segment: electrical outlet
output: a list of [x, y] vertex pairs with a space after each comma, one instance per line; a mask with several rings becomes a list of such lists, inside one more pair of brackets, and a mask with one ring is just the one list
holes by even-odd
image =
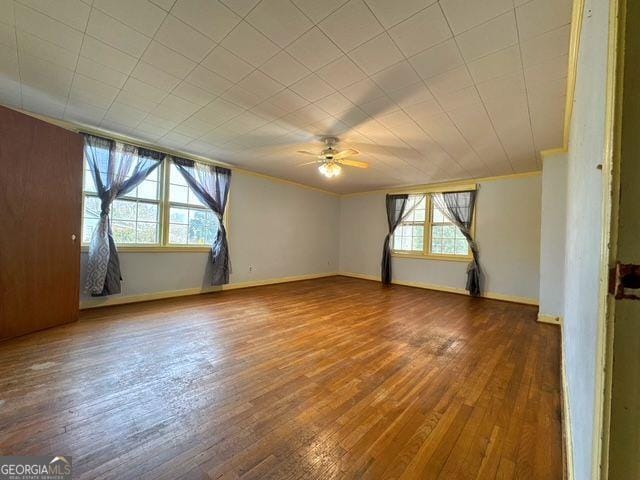
[[251, 273], [253, 270], [253, 266], [250, 265], [248, 271]]

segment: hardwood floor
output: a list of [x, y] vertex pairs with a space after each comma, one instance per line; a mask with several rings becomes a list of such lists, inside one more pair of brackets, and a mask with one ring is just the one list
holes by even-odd
[[383, 287], [376, 282], [340, 277], [330, 278], [85, 311], [80, 322], [0, 343], [0, 455], [47, 454], [72, 455], [75, 478], [146, 479], [331, 479], [335, 478], [402, 479], [562, 479], [559, 391], [559, 329], [535, 322], [534, 307], [399, 286]]

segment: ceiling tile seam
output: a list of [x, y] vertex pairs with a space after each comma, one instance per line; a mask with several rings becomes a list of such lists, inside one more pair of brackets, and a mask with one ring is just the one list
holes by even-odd
[[518, 20], [517, 7], [516, 9], [515, 21], [516, 23], [516, 31], [518, 38], [518, 46], [521, 68], [521, 74], [525, 89], [525, 95], [527, 102], [527, 112], [529, 121], [531, 141], [534, 148], [534, 155], [536, 163], [536, 168], [541, 169], [541, 159], [539, 153], [540, 150], [536, 142], [535, 136], [533, 132], [533, 116], [532, 118], [530, 99], [527, 84], [522, 53], [519, 24]]
[[[229, 7], [222, 1], [218, 1], [221, 5], [235, 16], [241, 20], [235, 25], [233, 29], [229, 32], [218, 42], [208, 34], [198, 29], [196, 26], [189, 24], [188, 25], [199, 33], [205, 36], [214, 42], [220, 44], [241, 22], [246, 16], [246, 14], [244, 17], [239, 15]], [[167, 14], [171, 15], [177, 3], [175, 0], [171, 8], [167, 13]], [[181, 19], [174, 15], [178, 20], [185, 22]], [[261, 2], [257, 2], [256, 6], [260, 3]]]
[[[453, 40], [460, 55], [463, 60], [463, 64], [467, 73], [473, 82], [473, 86], [482, 104], [484, 110], [491, 124], [492, 129], [500, 145], [511, 168], [512, 172], [515, 172], [513, 165], [500, 138], [499, 137], [484, 101], [480, 95], [476, 82], [468, 67], [468, 63], [465, 59], [463, 55], [457, 40], [458, 35], [454, 35]], [[492, 168], [486, 163], [460, 129], [459, 125], [449, 116], [447, 111], [447, 115], [465, 141], [489, 171], [493, 172]], [[452, 32], [449, 20], [445, 14], [440, 3], [438, 2], [439, 7], [444, 17], [446, 22]], [[497, 18], [502, 15], [503, 15], [509, 11], [503, 13], [493, 18]], [[489, 55], [496, 52], [492, 52], [487, 55]]]
[[[205, 66], [204, 68], [206, 68]], [[369, 76], [368, 78], [370, 78]]]
[[[413, 65], [408, 59], [411, 58], [416, 55], [414, 55], [408, 58], [404, 53], [399, 47], [395, 41], [392, 37], [390, 37], [395, 46], [400, 50], [400, 52], [404, 59], [409, 65], [428, 91], [432, 96], [439, 107], [445, 114], [454, 125], [455, 125], [449, 115], [442, 106], [440, 102], [433, 93], [431, 89], [428, 85], [423, 77], [418, 73]], [[442, 150], [446, 152], [453, 161], [453, 162], [457, 164], [460, 169], [470, 175], [470, 172], [449, 152], [439, 142], [433, 139], [435, 144], [439, 145]], [[411, 115], [408, 114], [401, 105], [398, 105], [399, 109], [404, 113], [409, 116], [416, 126], [422, 130], [427, 136], [432, 137], [418, 124], [417, 124]], [[364, 3], [371, 12], [379, 23], [382, 25], [380, 21], [375, 14], [370, 8], [368, 4]], [[422, 51], [426, 51], [430, 48], [433, 48], [440, 44], [445, 43], [451, 39], [447, 39], [442, 42], [426, 49]], [[419, 55], [421, 52], [415, 54]], [[450, 32], [451, 29], [449, 25]], [[459, 67], [454, 67], [457, 68]], [[447, 72], [442, 72], [445, 73]], [[466, 137], [465, 140], [466, 142]]]
[[[511, 173], [515, 173], [515, 169], [512, 161], [508, 154], [506, 149], [496, 129], [492, 118], [477, 86], [477, 82], [469, 69], [468, 64], [462, 53], [462, 51], [458, 42], [458, 35], [454, 35], [453, 40], [460, 55], [464, 62], [464, 66], [467, 73], [473, 82], [473, 87], [480, 99], [483, 109], [491, 125], [491, 127], [497, 141], [498, 141], [508, 163], [511, 169]], [[458, 124], [452, 119], [451, 119], [460, 133], [489, 170], [495, 174], [496, 173], [480, 156], [460, 129]], [[439, 6], [447, 24], [451, 30], [450, 22], [438, 1]], [[474, 61], [496, 53], [498, 51], [493, 51], [482, 57], [474, 59]], [[494, 18], [496, 18], [509, 12], [508, 11], [501, 14]], [[511, 48], [515, 44], [512, 44], [504, 48]], [[515, 9], [514, 11], [514, 19], [515, 17]]]
[[[325, 20], [334, 13], [346, 5], [350, 0], [342, 0], [342, 3], [336, 7], [323, 17], [321, 18], [316, 22], [312, 19], [303, 11], [303, 13], [313, 24], [314, 22], [314, 26], [317, 26]], [[302, 11], [298, 5], [293, 2], [295, 6], [299, 8], [298, 9]]]
[[[296, 41], [307, 33], [311, 30], [318, 25], [314, 25], [288, 44], [283, 48], [282, 48], [275, 54], [264, 62], [263, 63], [262, 65], [283, 51]], [[227, 120], [220, 125], [214, 128], [218, 128], [221, 127], [230, 122], [247, 111], [250, 111], [253, 107], [249, 108], [245, 108], [244, 112], [241, 112], [237, 115]], [[323, 33], [340, 51], [340, 52], [348, 58], [350, 58], [347, 54], [339, 45], [335, 44], [331, 38], [323, 32]], [[249, 75], [257, 70], [264, 74], [273, 80], [280, 84], [281, 83], [274, 79], [272, 77], [260, 70], [260, 67], [256, 67], [253, 71], [248, 74], [243, 79], [247, 77]], [[328, 97], [329, 96], [334, 94], [336, 92], [331, 92], [331, 93], [318, 99], [313, 102], [312, 102], [305, 98], [305, 100], [309, 102], [310, 104], [314, 104], [323, 99]], [[373, 79], [357, 65], [354, 62], [354, 64], [360, 71], [365, 78], [368, 78], [373, 81]], [[317, 75], [317, 73], [320, 69], [324, 68], [325, 64], [324, 66], [319, 67], [301, 80], [305, 80], [304, 79], [309, 77], [312, 75]], [[278, 119], [282, 118], [290, 113], [301, 110], [302, 109], [307, 107], [305, 105], [304, 107], [300, 107], [300, 108], [276, 118]], [[264, 100], [262, 103], [269, 101], [269, 100], [282, 91], [278, 92]], [[412, 164], [408, 162], [403, 159], [399, 159], [401, 160], [409, 166], [413, 168], [417, 168]], [[294, 91], [287, 86], [284, 86], [284, 90], [285, 89], [295, 94], [299, 95]], [[358, 80], [354, 82], [345, 86], [344, 88], [346, 88], [362, 80]], [[193, 140], [198, 140], [202, 138], [208, 134], [209, 132], [200, 136]], [[222, 146], [233, 141], [233, 138], [221, 144], [221, 146]], [[316, 122], [314, 122], [313, 121], [308, 124], [302, 127], [304, 128], [307, 127], [311, 125]], [[245, 133], [250, 133], [262, 127], [255, 127], [257, 128], [251, 130]], [[222, 97], [229, 89], [226, 90], [226, 91], [221, 94], [216, 98], [218, 98]], [[366, 139], [367, 138], [375, 144], [377, 144], [378, 143], [374, 141], [365, 135]], [[410, 148], [413, 148], [405, 142], [398, 138], [401, 141]], [[391, 167], [387, 162], [382, 161], [384, 164]], [[199, 110], [192, 114], [192, 116], [196, 115]], [[371, 117], [368, 114], [367, 116], [373, 120], [376, 120]], [[390, 131], [391, 134], [397, 137], [394, 133]], [[235, 104], [240, 107], [244, 108], [242, 105], [239, 105]], [[415, 151], [421, 155], [422, 155], [417, 150]], [[254, 8], [258, 6], [260, 2], [254, 7]], [[262, 33], [264, 36], [264, 32], [259, 32]], [[206, 105], [203, 107], [202, 108], [206, 108]], [[176, 127], [170, 131], [173, 131], [177, 126]], [[204, 65], [203, 68], [207, 68]], [[328, 62], [327, 65], [330, 63], [332, 62]], [[235, 28], [233, 29], [237, 28], [237, 24]], [[335, 90], [333, 87], [331, 88]], [[184, 120], [188, 120], [188, 118]], [[256, 27], [251, 26], [254, 28]], [[389, 100], [391, 101], [390, 97]], [[328, 114], [331, 116], [333, 115]], [[387, 127], [382, 126], [385, 128]], [[229, 34], [231, 33], [230, 31]], [[367, 42], [362, 42], [365, 43]], [[234, 87], [229, 87], [232, 88]], [[216, 99], [212, 100], [213, 101]], [[365, 113], [367, 112], [362, 112]], [[303, 98], [302, 96], [300, 95]]]
[[[166, 12], [169, 13], [177, 1], [173, 0], [173, 2], [171, 6], [168, 10], [161, 5], [160, 5], [152, 0], [150, 0], [152, 4], [156, 6]], [[85, 0], [80, 0], [83, 1]]]
[[[186, 118], [181, 122], [160, 138], [161, 138], [170, 134], [170, 133], [174, 133], [175, 129], [183, 122], [188, 120], [195, 115], [200, 111], [200, 110], [201, 109], [197, 110], [190, 116]], [[241, 112], [237, 115], [229, 119], [222, 124], [215, 127], [217, 128], [226, 124], [232, 121], [238, 116], [247, 111], [251, 110], [251, 108], [245, 108], [244, 106], [236, 104], [242, 108], [244, 108], [243, 112]], [[148, 112], [141, 111], [141, 113], [147, 113], [139, 122], [137, 122], [136, 126], [133, 127], [132, 130], [135, 130], [139, 125], [144, 123], [144, 119], [145, 121], [147, 117], [148, 118], [151, 113], [152, 112]], [[158, 102], [158, 105], [168, 97], [168, 95], [171, 95], [175, 89], [175, 86], [168, 94], [163, 97], [163, 99]], [[373, 79], [367, 74], [358, 67], [358, 69], [360, 69], [362, 74], [367, 78], [371, 79], [373, 82]], [[106, 109], [104, 114], [103, 115], [102, 120], [107, 114], [111, 107], [114, 102], [112, 102], [112, 104]], [[216, 100], [218, 98], [222, 97], [227, 90], [228, 92], [228, 89], [226, 90], [212, 100], [212, 102]], [[407, 143], [397, 137], [394, 133], [390, 131], [391, 134], [395, 136], [399, 140], [405, 144]], [[282, 47], [281, 51], [288, 47], [288, 45], [289, 45], [297, 40], [298, 39], [294, 39], [292, 42], [283, 48]], [[139, 63], [144, 55], [145, 52], [143, 52], [136, 65]], [[104, 13], [120, 23], [122, 23], [117, 19], [108, 14]], [[253, 68], [255, 69], [251, 71], [253, 72], [248, 73], [247, 76], [259, 69], [259, 66], [258, 68]], [[410, 166], [414, 168], [417, 168], [411, 163], [404, 162], [406, 163]], [[310, 102], [313, 104], [320, 100], [327, 97], [323, 97], [319, 99], [317, 99], [316, 102]], [[345, 54], [343, 50], [338, 46], [336, 45], [339, 50], [344, 54]], [[201, 137], [207, 134], [205, 134], [192, 140], [197, 140], [201, 138], [203, 138]], [[364, 136], [374, 143], [376, 144], [378, 143], [374, 141], [368, 137]], [[310, 30], [309, 28], [307, 31], [303, 32], [300, 36], [302, 36]], [[231, 139], [228, 141], [223, 143], [223, 145], [232, 141], [234, 140], [232, 139]], [[201, 65], [202, 67], [210, 71], [206, 66]], [[254, 8], [255, 8], [262, 2], [257, 2], [259, 3], [255, 5]], [[238, 22], [234, 28], [235, 29], [241, 22]], [[246, 14], [249, 15], [252, 10], [253, 12], [253, 8]], [[314, 73], [315, 73], [323, 67], [319, 67]], [[167, 15], [166, 14], [164, 19], [163, 20], [163, 24], [166, 19]], [[237, 85], [242, 79], [237, 82], [233, 85]], [[129, 74], [127, 80], [131, 77], [131, 74]], [[140, 81], [148, 85], [146, 82], [139, 80], [137, 81]], [[263, 101], [268, 101], [269, 99], [273, 97], [273, 96], [265, 100]], [[156, 28], [156, 35], [157, 33], [157, 32], [160, 27], [159, 26], [157, 30]], [[122, 52], [128, 55], [131, 55], [126, 52]], [[381, 162], [387, 165], [390, 165], [385, 162]], [[124, 88], [120, 88], [119, 91], [122, 91], [123, 89]], [[209, 104], [205, 105], [201, 108], [204, 108]], [[66, 114], [66, 109], [67, 105], [65, 105], [65, 112]], [[290, 91], [291, 91], [288, 87], [284, 87], [286, 88]], [[411, 146], [407, 144], [408, 147], [412, 148]], [[184, 77], [181, 81], [185, 81]], [[175, 96], [178, 96], [179, 98], [183, 98], [178, 95]], [[247, 132], [245, 133], [249, 133], [254, 130], [250, 130], [252, 131]], [[422, 155], [420, 152], [416, 151], [418, 153], [421, 155]], [[330, 94], [326, 96], [329, 96], [333, 94], [333, 93]], [[368, 115], [366, 115], [370, 118], [373, 118]], [[185, 77], [185, 78], [189, 75], [188, 73]], [[100, 39], [96, 39], [96, 40], [101, 41]], [[171, 50], [175, 52], [175, 50], [171, 49]], [[176, 53], [182, 55], [178, 52], [176, 52]], [[75, 77], [75, 71], [74, 73], [74, 79]], [[273, 80], [277, 82], [277, 80], [273, 79]], [[282, 117], [278, 117], [278, 119], [283, 117], [281, 116]], [[155, 33], [154, 35], [154, 40], [155, 38]], [[333, 41], [329, 38], [332, 42], [333, 44]], [[354, 82], [352, 83], [358, 83], [356, 82], [358, 81]], [[312, 121], [309, 125], [313, 123]], [[147, 35], [141, 34], [145, 36]], [[83, 41], [84, 43], [84, 39], [83, 37]], [[214, 47], [212, 49], [216, 47], [214, 45]], [[246, 78], [246, 76], [242, 78]], [[273, 78], [271, 77], [269, 76], [269, 78]], [[122, 50], [117, 49], [120, 51]], [[103, 11], [101, 10], [100, 10], [101, 12]], [[233, 31], [233, 30], [234, 29], [230, 30]], [[198, 63], [201, 64], [201, 63], [202, 62]], [[390, 99], [389, 99], [390, 101], [392, 100]], [[233, 101], [230, 102], [233, 103]], [[231, 33], [230, 31], [229, 34]], [[362, 42], [365, 43], [367, 42]], [[148, 44], [147, 47], [149, 46]], [[114, 48], [116, 47], [111, 47]], [[156, 68], [158, 67], [153, 67]], [[194, 69], [196, 68], [195, 66]], [[230, 87], [231, 88], [234, 86]], [[303, 108], [305, 107], [300, 107]], [[256, 127], [259, 128], [261, 127]], [[92, 38], [94, 38], [93, 36]], [[298, 38], [300, 38], [299, 36]], [[167, 48], [169, 48], [168, 46]], [[278, 53], [280, 53], [279, 51]], [[123, 71], [122, 73], [124, 73]], [[215, 73], [214, 71], [213, 73]], [[264, 73], [263, 71], [262, 73]], [[102, 81], [101, 83], [103, 83]], [[349, 86], [348, 84], [347, 86]], [[293, 93], [295, 93], [294, 91]], [[275, 93], [274, 95], [276, 95]], [[185, 98], [184, 100], [186, 100]], [[295, 111], [297, 111], [296, 109]], [[190, 138], [192, 138], [191, 136]], [[431, 138], [430, 136], [429, 138]], [[424, 173], [426, 173], [425, 171]], [[88, 22], [87, 23], [88, 25]], [[226, 36], [225, 37], [226, 39]], [[224, 41], [224, 38], [223, 39]], [[146, 49], [145, 50], [146, 52]], [[134, 68], [135, 70], [135, 67]], [[67, 96], [68, 98], [68, 95]], [[116, 97], [117, 99], [117, 96]], [[115, 99], [114, 100], [115, 102]], [[426, 132], [425, 133], [426, 135]], [[428, 137], [428, 134], [427, 135]]]
[[[192, 69], [181, 78], [179, 82], [169, 91], [162, 98], [157, 104], [156, 107], [162, 103], [165, 99], [172, 95], [175, 90], [181, 83], [186, 81], [189, 83], [186, 79], [191, 73], [200, 66], [201, 67], [217, 75], [217, 73], [212, 71], [201, 63], [218, 47], [224, 48], [221, 43], [244, 21], [244, 19], [262, 2], [260, 1], [249, 10], [245, 16], [238, 15], [232, 10], [223, 2], [220, 2], [222, 5], [240, 19], [232, 29], [223, 37], [217, 42], [205, 33], [198, 30], [195, 26], [189, 25], [189, 27], [200, 33], [208, 38], [213, 41], [214, 44], [204, 57], [198, 62], [194, 62], [196, 63]], [[206, 104], [202, 106], [172, 128], [164, 135], [159, 138], [162, 138], [169, 134], [174, 132], [177, 127], [182, 123], [192, 118], [199, 112], [208, 106], [212, 103], [221, 98], [225, 93], [238, 84], [238, 83], [257, 70], [255, 67], [253, 70], [243, 77], [234, 83], [230, 81], [231, 86], [216, 96], [210, 101]], [[146, 112], [146, 114], [136, 125], [132, 130], [137, 129], [151, 114], [151, 112]], [[163, 20], [162, 24], [170, 14], [171, 16], [177, 2], [174, 3]], [[229, 121], [244, 113], [245, 110], [237, 115], [227, 120]], [[160, 27], [159, 26], [154, 35], [153, 41], [158, 32]], [[200, 136], [193, 139], [194, 140], [201, 139], [203, 135]], [[176, 94], [176, 96], [186, 101], [190, 101], [183, 98]], [[142, 59], [142, 56], [144, 56], [144, 51], [138, 62]], [[234, 105], [244, 108], [245, 107], [235, 104]], [[215, 128], [219, 128], [222, 124], [215, 127]], [[236, 56], [233, 52], [229, 52], [233, 55]], [[135, 66], [131, 71], [135, 70]], [[175, 52], [172, 48], [171, 50]], [[181, 55], [178, 51], [177, 53]]]
[[[65, 103], [62, 118], [66, 118], [67, 109], [69, 105], [70, 98], [72, 89], [75, 82], [79, 62], [83, 46], [85, 41], [86, 31], [88, 27], [90, 17], [93, 10], [93, 3], [89, 7], [89, 12], [83, 33], [79, 51], [76, 57], [76, 62], [74, 67], [74, 71]], [[107, 110], [106, 109], [100, 121], [101, 123], [103, 118], [106, 114]]]
[[[409, 57], [408, 57], [401, 51], [404, 59], [393, 65], [396, 65], [406, 61], [420, 80], [420, 81], [430, 93], [434, 100], [442, 111], [456, 128], [459, 131], [456, 124], [451, 118], [445, 108], [443, 108], [441, 103], [433, 93], [423, 77], [416, 71], [409, 59], [425, 51], [436, 47], [451, 40], [451, 37], [440, 42]], [[442, 144], [434, 139], [429, 133], [425, 131], [423, 127], [417, 123], [409, 113], [400, 105], [396, 104], [400, 110], [408, 116], [414, 124], [418, 128], [429, 138], [443, 150], [451, 160], [452, 160], [464, 171], [470, 174], [457, 160]], [[442, 72], [442, 74], [450, 72], [460, 67], [455, 67], [452, 69]], [[464, 139], [470, 149], [472, 149], [465, 137], [459, 132]], [[376, 85], [380, 86], [373, 77], [369, 77]], [[392, 37], [391, 40], [397, 48], [399, 48]], [[474, 152], [480, 161], [482, 160], [474, 150]], [[424, 154], [418, 151], [419, 154], [424, 157]], [[386, 68], [391, 68], [392, 66]]]
[[[223, 97], [225, 93], [226, 93], [235, 86], [236, 86], [243, 80], [255, 72], [258, 71], [268, 77], [275, 82], [279, 84], [285, 88], [282, 88], [288, 90], [294, 93], [296, 93], [287, 86], [284, 85], [280, 82], [261, 70], [260, 69], [263, 65], [276, 56], [282, 52], [288, 53], [285, 49], [289, 47], [289, 46], [307, 33], [314, 28], [315, 25], [313, 25], [308, 29], [306, 30], [284, 47], [277, 46], [278, 50], [275, 54], [267, 59], [259, 66], [254, 68], [248, 73], [243, 77], [234, 83], [227, 89], [210, 101], [210, 102], [194, 112], [190, 116], [183, 120], [183, 122], [190, 119], [194, 116], [200, 111], [219, 98], [234, 104], [235, 105], [244, 109], [243, 111], [232, 117], [227, 120], [221, 124], [216, 126], [214, 130], [230, 122], [239, 116], [248, 111], [252, 110], [256, 106], [247, 108], [243, 105], [237, 104], [230, 100], [225, 100]], [[243, 22], [248, 15], [262, 3], [262, 0], [252, 7], [243, 18], [241, 16], [241, 20], [222, 38], [218, 44], [219, 47], [226, 48], [222, 44], [225, 39]], [[216, 73], [201, 64], [204, 59], [198, 63], [194, 69], [200, 66], [213, 73]], [[265, 99], [257, 105], [264, 103], [282, 91], [276, 93]], [[265, 34], [247, 21], [246, 23], [250, 26], [255, 29], [267, 38]], [[198, 140], [211, 132], [208, 132], [196, 138], [193, 140]], [[180, 124], [178, 124], [167, 133], [167, 135], [175, 130]], [[143, 123], [148, 116], [148, 115], [137, 124], [139, 125]], [[306, 78], [315, 73], [314, 71], [310, 74], [302, 79]], [[168, 93], [171, 95], [177, 86]], [[185, 81], [186, 77], [194, 70], [188, 73], [182, 81]], [[210, 50], [204, 58], [206, 58], [211, 52]], [[223, 145], [233, 140], [231, 138], [229, 141], [222, 144]], [[233, 52], [229, 52], [235, 56], [236, 56]], [[247, 60], [241, 59], [245, 62]], [[304, 100], [309, 101], [308, 98]], [[260, 128], [259, 126], [255, 129]], [[228, 7], [225, 5], [226, 9]], [[169, 14], [172, 12], [170, 10]], [[281, 116], [277, 118], [282, 118]], [[162, 99], [166, 98], [166, 96]]]
[[[105, 118], [108, 114], [123, 88], [132, 76], [131, 74], [133, 73], [142, 60], [149, 47], [154, 40], [154, 38], [161, 26], [164, 22], [169, 14], [170, 13], [166, 12], [162, 22], [156, 28], [155, 32], [153, 37], [149, 37], [145, 34], [134, 29], [138, 33], [149, 39], [145, 48], [140, 55], [140, 56], [128, 76], [127, 79], [123, 85], [119, 90], [119, 92], [113, 99], [105, 110], [105, 112], [99, 124], [102, 125], [105, 120]], [[124, 23], [119, 21], [118, 19], [99, 9], [97, 10], [115, 20], [116, 21], [125, 25]], [[89, 20], [87, 22], [87, 26], [88, 24], [94, 9], [92, 4], [90, 12]], [[136, 126], [131, 129], [134, 130], [141, 122], [141, 120], [136, 123]], [[84, 35], [83, 37], [83, 44], [84, 42]], [[75, 77], [75, 71], [74, 73], [74, 79]], [[66, 106], [65, 108], [65, 114], [66, 112]], [[167, 97], [165, 96], [163, 99]], [[146, 118], [147, 114], [144, 118]], [[67, 104], [68, 106], [68, 99]], [[102, 42], [105, 43], [107, 42]], [[76, 67], [77, 69], [77, 64]], [[158, 67], [153, 67], [156, 68]], [[142, 82], [145, 83], [147, 82]], [[134, 107], [129, 107], [132, 108]]]
[[[149, 38], [149, 35], [143, 32], [136, 27], [130, 25], [118, 18], [108, 12], [99, 6], [95, 6], [95, 0], [91, 5], [91, 13], [94, 9], [118, 22], [128, 28], [133, 30], [139, 34]], [[161, 8], [148, 0], [142, 0], [147, 4], [151, 5], [153, 7], [163, 11], [164, 15], [162, 24], [168, 13], [167, 11]], [[89, 21], [88, 19], [85, 28], [85, 32], [88, 25]], [[154, 32], [154, 36], [159, 28], [158, 26]], [[153, 38], [153, 36], [150, 37]]]
[[[439, 3], [439, 0], [437, 0], [432, 3], [423, 7], [419, 10], [406, 17], [401, 20], [386, 27], [378, 20], [387, 33], [388, 31], [404, 22], [409, 20], [415, 16], [420, 14], [424, 11], [432, 7], [437, 3]], [[373, 14], [373, 10], [369, 4], [369, 0], [363, 0], [369, 9]], [[386, 1], [392, 1], [388, 0]]]
[[[408, 61], [407, 57], [404, 54], [399, 48], [398, 46], [388, 33], [388, 31], [380, 21], [367, 3], [364, 0], [363, 3], [365, 6], [372, 14], [383, 30], [382, 32], [352, 48], [351, 50], [345, 51], [341, 46], [337, 45], [325, 31], [321, 29], [322, 33], [328, 38], [329, 38], [345, 57], [349, 59], [362, 74], [364, 75], [365, 79], [369, 79], [377, 85], [380, 86], [372, 77], [372, 75], [370, 75], [366, 72], [358, 65], [354, 62], [349, 53], [363, 45], [374, 38], [385, 33], [386, 33], [391, 40], [394, 44], [394, 45], [400, 52], [403, 56], [404, 59], [396, 63], [400, 63], [403, 61]], [[396, 134], [383, 125], [379, 124], [384, 128], [392, 135], [395, 137], [409, 148], [415, 151], [421, 156], [424, 157], [424, 155], [416, 149], [402, 140], [402, 139], [398, 138]], [[424, 173], [427, 173], [416, 167], [416, 166], [402, 158], [396, 157], [397, 158], [409, 166], [418, 170]], [[402, 110], [401, 106], [397, 104], [388, 96], [387, 92], [383, 90], [386, 99], [398, 106]], [[415, 125], [423, 131], [428, 138], [433, 138], [426, 132], [412, 119]], [[358, 82], [364, 80], [358, 80], [349, 84], [344, 86], [343, 89], [353, 85]], [[377, 121], [376, 119], [370, 116], [367, 112], [363, 111], [367, 116], [369, 118], [373, 121]], [[367, 138], [376, 145], [380, 145], [369, 137], [363, 134]], [[352, 0], [348, 0], [348, 1], [344, 3], [337, 9], [334, 12], [341, 8], [345, 5]], [[318, 69], [312, 72], [312, 74], [316, 74], [320, 69], [325, 67], [319, 67]], [[445, 42], [443, 41], [429, 48], [432, 48], [440, 44]], [[323, 100], [321, 99], [328, 97], [329, 95], [321, 98], [315, 101]], [[383, 161], [382, 163], [391, 167], [388, 163]], [[418, 52], [416, 55], [420, 54], [422, 52]], [[445, 152], [446, 150], [440, 146]], [[465, 170], [461, 165], [462, 170]], [[361, 110], [359, 106], [355, 105]], [[328, 16], [323, 19], [324, 21]], [[428, 50], [428, 48], [424, 50], [422, 51]], [[349, 128], [353, 128], [350, 125]], [[437, 143], [434, 139], [434, 143]], [[320, 29], [319, 25], [315, 25], [319, 27]], [[327, 65], [331, 63], [330, 61]], [[418, 75], [419, 79], [421, 77]], [[447, 152], [448, 155], [452, 158]], [[404, 114], [405, 113], [403, 109]], [[334, 93], [330, 94], [331, 95]], [[311, 102], [314, 103], [316, 102]]]
[[[24, 8], [35, 12], [52, 20], [76, 31], [80, 33], [84, 30], [80, 30], [73, 25], [72, 25], [52, 16], [45, 12], [35, 7], [30, 4], [25, 3], [24, 0], [13, 0], [13, 4], [18, 3]], [[85, 31], [88, 24], [89, 15], [85, 24]], [[15, 8], [14, 11], [14, 25], [15, 23]], [[92, 8], [92, 5], [88, 4], [89, 7]]]

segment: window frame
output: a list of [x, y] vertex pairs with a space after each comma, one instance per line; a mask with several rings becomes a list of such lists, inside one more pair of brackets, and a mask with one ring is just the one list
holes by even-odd
[[[160, 161], [163, 163], [158, 167], [159, 171], [159, 178], [158, 182], [159, 196], [157, 200], [140, 199], [126, 196], [119, 198], [123, 200], [130, 200], [141, 201], [151, 203], [157, 203], [159, 210], [158, 224], [159, 228], [158, 235], [159, 243], [151, 244], [127, 244], [117, 243], [118, 252], [208, 252], [212, 249], [210, 245], [177, 244], [169, 243], [169, 219], [170, 209], [172, 206], [192, 209], [197, 209], [209, 211], [208, 207], [202, 207], [176, 202], [170, 202], [169, 198], [170, 178], [170, 158], [166, 157]], [[84, 168], [82, 195], [82, 229], [84, 229], [84, 211], [86, 198], [90, 196], [97, 197], [95, 193], [85, 191], [84, 186], [84, 175], [90, 173]], [[229, 231], [228, 224], [229, 200], [225, 209], [223, 224], [228, 233]], [[81, 247], [82, 251], [89, 251], [89, 243], [82, 242]], [[229, 232], [226, 239], [230, 238]]]
[[[410, 258], [451, 261], [468, 262], [473, 259], [470, 248], [467, 255], [431, 253], [431, 240], [433, 221], [433, 212], [431, 196], [430, 194], [437, 193], [460, 192], [474, 190], [478, 188], [474, 185], [472, 186], [460, 186], [455, 188], [439, 189], [421, 191], [401, 192], [410, 195], [417, 195], [426, 194], [426, 208], [423, 233], [424, 237], [423, 242], [423, 248], [422, 252], [414, 250], [399, 250], [393, 249], [393, 238], [391, 239], [392, 251], [392, 256], [403, 258]], [[471, 230], [473, 239], [475, 239], [476, 213], [478, 208], [474, 208]]]

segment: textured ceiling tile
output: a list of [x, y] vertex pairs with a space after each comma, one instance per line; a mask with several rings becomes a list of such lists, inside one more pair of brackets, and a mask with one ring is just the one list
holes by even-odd
[[[99, 0], [82, 2], [46, 0], [0, 1], [0, 102], [90, 127], [98, 127], [167, 148], [197, 154], [339, 192], [539, 170], [538, 150], [561, 144], [566, 85], [570, 0], [439, 0], [261, 0]], [[372, 167], [366, 170], [347, 169], [338, 182], [327, 183], [315, 168], [291, 168], [303, 162], [296, 150], [321, 151], [321, 135], [339, 135], [338, 148], [355, 147]]]
[[222, 3], [216, 0], [177, 0], [170, 13], [218, 43], [240, 22], [241, 18]]
[[343, 54], [338, 48], [325, 34], [317, 28], [313, 28], [300, 37], [287, 48], [287, 51], [301, 63], [313, 71], [314, 71], [326, 65]]
[[366, 5], [363, 0], [351, 0], [319, 24], [320, 29], [328, 36], [344, 51], [349, 51], [381, 33], [384, 29]]
[[251, 12], [245, 20], [282, 48], [291, 43], [306, 31], [310, 29], [313, 25], [289, 0], [262, 0]]
[[377, 18], [385, 28], [389, 28], [408, 18], [436, 2], [436, 0], [397, 0], [393, 1], [385, 0], [365, 0], [367, 4], [371, 9]]
[[266, 37], [257, 30], [245, 22], [241, 22], [225, 39], [221, 45], [251, 65], [258, 67], [264, 63], [279, 51], [278, 47]]
[[435, 4], [411, 17], [390, 29], [389, 33], [402, 51], [407, 56], [412, 56], [445, 40], [452, 37], [452, 33], [439, 5]]

